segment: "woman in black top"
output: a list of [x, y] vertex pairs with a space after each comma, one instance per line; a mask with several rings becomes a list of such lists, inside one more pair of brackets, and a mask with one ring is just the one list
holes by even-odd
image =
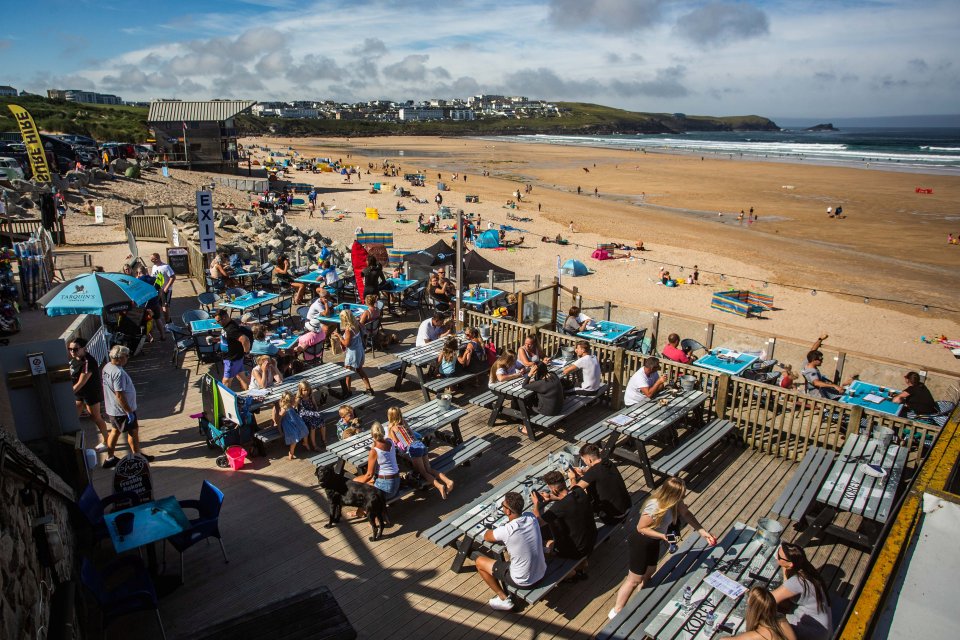
[[381, 284], [387, 283], [381, 266], [375, 256], [370, 255], [368, 258], [367, 267], [360, 272], [364, 279], [364, 296], [369, 295], [379, 295]]
[[549, 371], [548, 367], [543, 361], [535, 363], [532, 377], [525, 378], [522, 387], [532, 390], [537, 394], [534, 406], [539, 414], [548, 416], [559, 415], [562, 410], [564, 399], [563, 388], [559, 376]]
[[290, 271], [291, 265], [290, 261], [285, 254], [280, 254], [277, 259], [274, 274], [279, 285], [285, 287], [292, 285], [293, 277]]
[[908, 386], [899, 394], [892, 398], [893, 402], [906, 405], [908, 409], [919, 415], [930, 415], [938, 413], [939, 409], [930, 391], [921, 380], [918, 372], [909, 371], [904, 378]]

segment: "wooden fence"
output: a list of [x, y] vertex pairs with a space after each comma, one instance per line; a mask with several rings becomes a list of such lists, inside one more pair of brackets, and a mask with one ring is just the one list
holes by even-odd
[[170, 242], [172, 237], [171, 223], [167, 216], [163, 215], [147, 214], [138, 214], [131, 212], [125, 215], [125, 225], [133, 234], [136, 240], [163, 242]]

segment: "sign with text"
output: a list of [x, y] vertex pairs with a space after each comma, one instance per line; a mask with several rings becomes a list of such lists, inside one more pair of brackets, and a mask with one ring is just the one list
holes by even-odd
[[116, 502], [115, 508], [126, 508], [152, 500], [152, 483], [149, 465], [146, 459], [138, 454], [131, 454], [121, 459], [115, 468], [113, 485], [115, 493], [132, 492], [136, 496]]
[[104, 211], [103, 206], [97, 205], [94, 210], [95, 216], [95, 223], [100, 224], [104, 223]]
[[179, 231], [178, 227], [174, 226], [172, 230], [172, 245], [179, 247], [180, 243]]
[[37, 376], [46, 374], [47, 371], [42, 353], [32, 353], [27, 356], [29, 365], [31, 370], [31, 375]]
[[200, 252], [206, 254], [216, 252], [216, 244], [214, 212], [212, 194], [210, 191], [198, 191], [196, 194], [196, 203], [198, 215], [199, 238]]

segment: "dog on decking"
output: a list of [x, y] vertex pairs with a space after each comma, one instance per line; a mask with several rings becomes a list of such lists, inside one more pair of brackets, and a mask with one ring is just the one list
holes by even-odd
[[316, 469], [316, 474], [320, 487], [323, 488], [330, 503], [330, 518], [326, 528], [331, 528], [340, 521], [343, 506], [359, 507], [366, 512], [366, 517], [373, 530], [373, 535], [369, 541], [377, 541], [382, 537], [384, 528], [390, 524], [386, 512], [386, 501], [381, 491], [372, 485], [348, 481], [343, 475], [342, 469], [338, 474], [332, 467], [325, 467]]

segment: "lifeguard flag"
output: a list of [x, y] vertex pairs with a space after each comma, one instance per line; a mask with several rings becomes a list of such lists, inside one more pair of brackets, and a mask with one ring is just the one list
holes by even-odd
[[50, 170], [47, 162], [44, 148], [41, 142], [40, 136], [34, 121], [30, 113], [18, 105], [10, 104], [8, 106], [19, 126], [23, 141], [26, 148], [34, 179], [38, 182], [52, 183]]

